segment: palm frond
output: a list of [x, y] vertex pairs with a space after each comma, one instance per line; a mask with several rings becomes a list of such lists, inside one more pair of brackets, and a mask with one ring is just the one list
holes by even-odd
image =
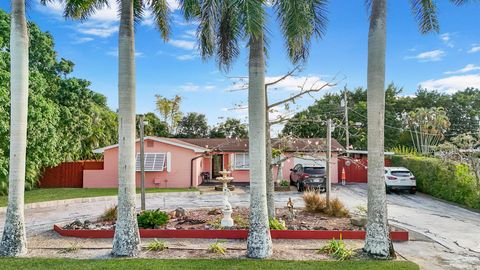
[[264, 6], [267, 2], [264, 0], [231, 0], [232, 4], [240, 9], [239, 18], [240, 23], [244, 29], [245, 34], [248, 36], [257, 36], [264, 33], [264, 29], [265, 25], [266, 17]]
[[221, 0], [204, 0], [200, 8], [200, 12], [199, 17], [200, 23], [197, 30], [199, 42], [200, 52], [203, 58], [205, 59], [212, 56], [215, 51], [215, 46], [216, 34], [215, 32], [221, 6]]
[[170, 9], [166, 0], [151, 0], [150, 6], [152, 13], [153, 16], [155, 20], [156, 26], [160, 32], [162, 37], [164, 40], [168, 40], [170, 33]]
[[312, 36], [321, 37], [323, 36], [325, 31], [327, 22], [326, 11], [326, 0], [275, 0], [274, 5], [279, 20], [280, 20], [282, 30], [289, 56], [293, 63], [297, 63], [300, 61], [305, 61], [308, 57]]
[[217, 30], [216, 41], [217, 61], [221, 69], [228, 70], [232, 61], [238, 56], [240, 52], [239, 45], [239, 40], [241, 37], [241, 29], [238, 18], [239, 18], [239, 9], [229, 1], [223, 1], [220, 12], [219, 24]]
[[449, 1], [456, 5], [461, 5], [468, 4], [472, 2], [478, 2], [478, 0], [451, 0]]
[[201, 1], [199, 0], [179, 0], [180, 5], [185, 19], [187, 20], [191, 20], [199, 16], [200, 15], [200, 11]]
[[143, 0], [134, 0], [134, 18], [135, 24], [136, 24], [140, 23], [143, 17], [145, 9], [145, 5]]
[[[85, 20], [98, 10], [109, 6], [108, 0], [63, 0], [63, 3], [65, 3], [64, 17], [76, 19]], [[46, 0], [49, 1], [51, 0]]]
[[434, 0], [410, 0], [412, 12], [413, 12], [418, 24], [420, 32], [423, 34], [426, 34], [433, 31], [435, 32], [439, 32], [439, 23], [436, 12], [437, 12], [437, 8]]

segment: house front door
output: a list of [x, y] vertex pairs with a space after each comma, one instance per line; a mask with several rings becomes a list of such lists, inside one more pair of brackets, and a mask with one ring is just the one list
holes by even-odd
[[215, 178], [221, 176], [219, 172], [223, 170], [223, 165], [224, 167], [223, 160], [223, 154], [216, 154], [212, 156], [212, 178]]

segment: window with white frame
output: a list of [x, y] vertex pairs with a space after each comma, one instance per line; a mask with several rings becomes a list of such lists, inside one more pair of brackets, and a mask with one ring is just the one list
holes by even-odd
[[[145, 153], [144, 156], [144, 163], [145, 171], [164, 171], [167, 158], [167, 154], [165, 153]], [[141, 154], [137, 153], [136, 162], [136, 171], [140, 171], [140, 155]]]
[[235, 155], [234, 164], [234, 168], [238, 170], [247, 169], [249, 169], [249, 154], [247, 153], [236, 153]]

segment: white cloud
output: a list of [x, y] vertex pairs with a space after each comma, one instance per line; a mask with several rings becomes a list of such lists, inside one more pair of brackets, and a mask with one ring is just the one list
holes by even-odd
[[94, 40], [94, 38], [88, 37], [78, 37], [80, 38], [75, 38], [77, 39], [72, 42], [75, 44], [79, 44], [89, 42]]
[[176, 56], [177, 59], [181, 61], [187, 61], [196, 59], [198, 56], [198, 54], [193, 53], [191, 54], [185, 54]]
[[169, 41], [169, 44], [176, 47], [187, 50], [194, 50], [196, 47], [196, 42], [192, 41], [184, 40], [181, 40], [173, 39]]
[[76, 29], [79, 33], [81, 33], [87, 35], [98, 36], [96, 37], [106, 38], [111, 36], [117, 32], [118, 32], [118, 25], [115, 23], [108, 23], [110, 22], [101, 23], [85, 22], [87, 23], [79, 24]]
[[181, 37], [187, 39], [192, 39], [196, 38], [196, 31], [194, 30], [188, 30], [183, 33]]
[[451, 48], [455, 47], [454, 46], [454, 45], [451, 39], [452, 34], [450, 33], [445, 33], [440, 35], [440, 39], [442, 40], [445, 45]]
[[192, 83], [187, 83], [182, 85], [178, 88], [182, 91], [187, 92], [195, 92], [200, 90], [200, 86]]
[[217, 88], [215, 87], [217, 86], [210, 84], [204, 85], [200, 85], [189, 82], [188, 82], [178, 87], [180, 91], [187, 92], [192, 92], [207, 91], [211, 91]]
[[469, 53], [473, 53], [480, 52], [480, 46], [479, 46], [476, 44], [472, 45], [472, 46], [468, 52]]
[[[268, 89], [275, 89], [289, 91], [299, 91], [302, 86], [305, 90], [309, 89], [318, 88], [324, 85], [326, 82], [322, 80], [319, 76], [301, 76], [295, 77], [291, 76], [286, 78], [274, 85], [273, 85]], [[267, 76], [266, 79], [266, 83], [270, 83], [275, 81], [281, 78], [283, 76]], [[325, 90], [329, 89], [331, 87], [326, 87]]]
[[480, 66], [477, 66], [473, 64], [469, 64], [465, 66], [465, 67], [455, 71], [448, 71], [444, 73], [447, 74], [457, 74], [466, 73], [472, 71], [480, 70]]
[[442, 60], [442, 58], [447, 54], [442, 50], [432, 50], [434, 51], [429, 51], [423, 52], [415, 56], [408, 56], [404, 58], [407, 59], [415, 59], [421, 61], [421, 62], [438, 61]]
[[458, 91], [463, 90], [469, 87], [480, 88], [480, 74], [474, 74], [470, 75], [459, 75], [447, 77], [439, 79], [433, 79], [422, 82], [419, 85], [423, 88], [438, 90], [442, 92], [451, 93]]

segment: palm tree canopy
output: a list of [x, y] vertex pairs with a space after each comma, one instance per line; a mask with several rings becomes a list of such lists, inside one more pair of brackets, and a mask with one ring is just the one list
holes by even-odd
[[199, 25], [197, 31], [200, 53], [204, 59], [209, 58], [215, 55], [219, 66], [224, 69], [228, 69], [231, 63], [240, 54], [239, 41], [244, 38], [248, 39], [267, 32], [265, 27], [267, 18], [265, 8], [271, 3], [280, 22], [289, 56], [293, 63], [307, 60], [311, 37], [322, 37], [326, 27], [326, 0], [274, 0], [270, 1], [262, 0], [180, 0], [184, 16], [188, 20], [198, 19]]
[[[134, 11], [135, 21], [139, 23], [143, 17], [145, 10], [150, 10], [155, 22], [156, 26], [160, 32], [163, 39], [167, 41], [170, 34], [170, 9], [166, 0], [134, 0]], [[44, 5], [50, 2], [58, 2], [65, 5], [64, 12], [64, 17], [69, 18], [82, 20], [86, 20], [98, 10], [109, 6], [109, 0], [39, 0]], [[121, 0], [116, 1], [121, 2]]]
[[[437, 16], [437, 8], [435, 0], [409, 0], [410, 4], [411, 10], [418, 24], [419, 30], [422, 34], [427, 34], [431, 32], [439, 33], [439, 22]], [[372, 2], [377, 0], [366, 0], [366, 5], [369, 12], [371, 12]], [[449, 0], [455, 2], [462, 2], [467, 0]], [[370, 14], [370, 19], [376, 18], [375, 14]]]

